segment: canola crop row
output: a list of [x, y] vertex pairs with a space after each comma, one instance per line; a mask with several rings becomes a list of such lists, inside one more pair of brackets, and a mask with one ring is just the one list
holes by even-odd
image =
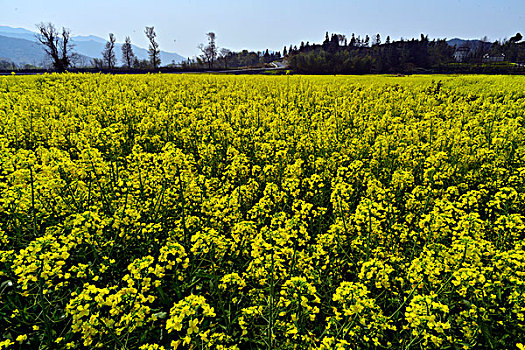
[[79, 349], [309, 349], [524, 348], [525, 338], [525, 102], [525, 77], [475, 76], [351, 77], [160, 75], [125, 76], [56, 74], [30, 77], [0, 77], [0, 348]]

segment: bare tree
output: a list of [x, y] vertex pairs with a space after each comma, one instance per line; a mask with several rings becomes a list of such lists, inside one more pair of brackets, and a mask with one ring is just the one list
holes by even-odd
[[104, 66], [104, 61], [102, 59], [98, 58], [94, 58], [91, 60], [91, 64], [94, 68], [98, 69], [102, 69]]
[[70, 65], [72, 68], [83, 67], [87, 65], [86, 56], [81, 55], [77, 53], [72, 53], [70, 56]]
[[70, 41], [70, 31], [63, 27], [61, 34], [52, 23], [41, 23], [36, 25], [38, 30], [37, 39], [44, 47], [46, 54], [51, 58], [54, 69], [60, 72], [64, 71], [71, 65], [72, 48], [73, 46]]
[[115, 66], [116, 62], [116, 58], [115, 51], [114, 51], [116, 39], [113, 33], [109, 33], [109, 40], [106, 44], [104, 51], [102, 53], [103, 60], [105, 64], [109, 69], [113, 69]]
[[124, 64], [128, 69], [132, 67], [135, 57], [131, 44], [131, 41], [129, 37], [130, 36], [126, 37], [125, 42], [122, 46], [122, 61]]
[[208, 38], [208, 45], [204, 46], [204, 44], [201, 44], [197, 47], [201, 50], [202, 54], [201, 57], [208, 65], [209, 69], [212, 69], [218, 53], [218, 49], [215, 42], [216, 37], [215, 33], [211, 32], [205, 34]]
[[345, 41], [347, 41], [347, 39], [345, 35], [343, 34], [333, 34], [335, 35], [335, 39], [336, 39], [339, 46], [343, 46]]
[[221, 60], [224, 62], [224, 68], [227, 69], [228, 67], [228, 61], [230, 57], [232, 54], [231, 50], [230, 50], [226, 48], [222, 48], [218, 51], [220, 51], [219, 58]]
[[154, 29], [153, 25], [152, 27], [146, 27], [145, 32], [146, 35], [150, 43], [149, 46], [149, 55], [151, 64], [155, 70], [160, 64], [160, 52], [158, 43], [156, 41], [156, 34], [154, 30]]

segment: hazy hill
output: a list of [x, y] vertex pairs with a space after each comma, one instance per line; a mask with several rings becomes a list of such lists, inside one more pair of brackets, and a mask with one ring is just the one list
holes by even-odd
[[35, 65], [41, 65], [45, 58], [44, 51], [40, 45], [33, 41], [23, 39], [8, 37], [0, 35], [0, 58], [13, 62], [18, 65], [30, 64]]
[[[0, 26], [0, 58], [6, 59], [11, 61], [18, 65], [29, 64], [41, 64], [45, 56], [42, 47], [38, 43], [36, 37], [36, 33], [26, 29], [6, 26]], [[106, 43], [106, 39], [90, 35], [88, 36], [72, 36], [71, 41], [74, 45], [74, 52], [84, 56], [82, 61], [87, 63], [93, 58], [101, 58]], [[174, 61], [178, 63], [185, 59], [176, 53], [161, 51], [161, 64], [166, 65]], [[132, 44], [135, 55], [140, 59], [148, 59], [148, 50]], [[119, 65], [120, 63], [122, 43], [116, 43], [116, 54]]]
[[102, 38], [92, 35], [88, 35], [90, 36], [74, 36], [74, 40], [77, 42], [96, 42], [105, 44], [106, 42], [106, 40]]
[[446, 41], [451, 46], [456, 46], [456, 48], [465, 47], [470, 47], [468, 48], [474, 49], [480, 46], [481, 45], [489, 45], [492, 43], [482, 41], [480, 40], [467, 40], [458, 38], [454, 38]]
[[7, 37], [23, 39], [31, 41], [36, 41], [35, 32], [30, 31], [26, 29], [20, 28], [15, 28], [7, 26], [0, 26], [0, 35], [3, 36]]

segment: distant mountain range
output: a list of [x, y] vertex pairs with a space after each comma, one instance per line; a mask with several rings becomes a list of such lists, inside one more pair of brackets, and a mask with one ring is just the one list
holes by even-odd
[[[19, 66], [29, 64], [39, 66], [45, 65], [48, 59], [42, 47], [39, 43], [36, 37], [36, 33], [22, 28], [15, 28], [7, 26], [0, 26], [0, 60], [7, 60]], [[101, 58], [102, 52], [105, 48], [106, 40], [96, 36], [90, 35], [88, 36], [72, 36], [71, 41], [74, 46], [74, 50], [79, 56], [77, 64], [81, 66], [89, 64], [92, 58]], [[179, 63], [186, 58], [176, 53], [161, 51], [161, 62], [164, 66], [173, 62]], [[132, 44], [134, 54], [140, 59], [148, 59], [148, 50]], [[115, 48], [117, 59], [120, 65], [121, 50], [122, 44], [116, 43]]]
[[488, 45], [489, 49], [492, 44], [493, 43], [485, 41], [479, 40], [468, 40], [456, 38], [452, 38], [454, 39], [447, 40], [447, 42], [450, 46], [454, 46], [457, 48], [463, 47], [467, 47], [471, 49], [472, 50], [474, 50], [481, 46], [487, 48]]
[[0, 60], [4, 60], [20, 65], [29, 64], [37, 66], [45, 62], [46, 59], [45, 54], [41, 46], [35, 42], [23, 39], [4, 36], [5, 35], [0, 35]]

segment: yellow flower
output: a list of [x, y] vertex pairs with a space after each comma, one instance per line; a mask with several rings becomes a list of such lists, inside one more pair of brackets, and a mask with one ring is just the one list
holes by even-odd
[[10, 339], [6, 339], [2, 341], [0, 341], [0, 349], [2, 349], [6, 348], [6, 349], [12, 345], [16, 343], [12, 342]]
[[183, 345], [187, 345], [190, 344], [191, 340], [191, 337], [188, 335], [186, 335], [183, 339]]
[[17, 336], [16, 341], [20, 343], [21, 343], [26, 340], [27, 340], [27, 336], [28, 335], [25, 334]]
[[189, 321], [189, 326], [187, 332], [188, 335], [190, 335], [193, 333], [197, 333], [199, 330], [198, 325], [199, 321], [196, 318]]

